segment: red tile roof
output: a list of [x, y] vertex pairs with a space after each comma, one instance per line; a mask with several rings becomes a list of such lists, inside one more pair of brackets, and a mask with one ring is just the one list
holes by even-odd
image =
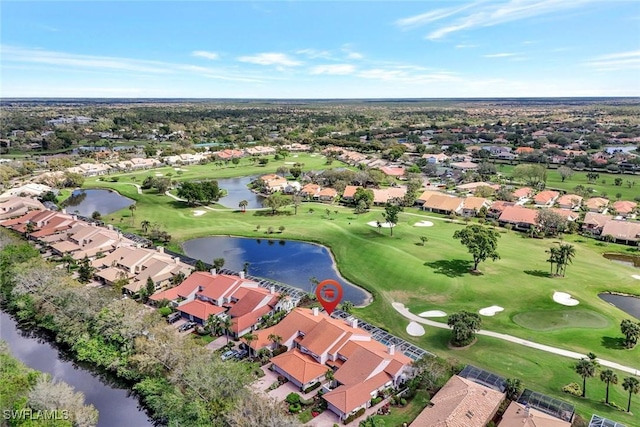
[[526, 208], [518, 206], [506, 206], [503, 210], [499, 218], [499, 222], [500, 221], [511, 223], [521, 223], [533, 225], [537, 225], [537, 219], [536, 221], [538, 211], [533, 209]]
[[303, 354], [299, 350], [296, 349], [283, 353], [271, 359], [271, 362], [286, 372], [292, 377], [302, 384], [305, 384], [315, 379], [323, 376], [329, 368], [326, 366], [315, 361], [311, 356]]
[[200, 319], [206, 320], [210, 315], [217, 315], [225, 312], [225, 309], [210, 303], [202, 301], [198, 299], [195, 299], [177, 307], [177, 311], [178, 310], [184, 313], [189, 314]]

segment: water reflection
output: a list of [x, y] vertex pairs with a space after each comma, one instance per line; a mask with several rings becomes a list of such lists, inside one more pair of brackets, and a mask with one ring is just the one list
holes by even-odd
[[267, 244], [262, 244], [262, 239], [251, 239], [228, 237], [210, 237], [190, 240], [183, 244], [183, 249], [188, 256], [211, 263], [214, 258], [225, 258], [224, 267], [238, 271], [242, 270], [245, 262], [249, 262], [249, 274], [271, 279], [285, 283], [307, 291], [312, 291], [311, 278], [336, 280], [344, 286], [344, 299], [352, 302], [357, 305], [366, 302], [367, 294], [360, 288], [344, 280], [337, 272], [330, 254], [327, 248], [310, 243], [282, 240], [265, 239]]
[[254, 180], [257, 176], [250, 176], [248, 177], [244, 177], [223, 179], [219, 179], [218, 182], [219, 187], [227, 192], [227, 196], [220, 198], [219, 203], [223, 206], [235, 209], [239, 208], [240, 201], [245, 200], [248, 202], [247, 208], [263, 208], [262, 204], [264, 197], [258, 195], [249, 190], [247, 185]]
[[75, 190], [72, 194], [63, 204], [69, 213], [77, 213], [83, 216], [90, 217], [95, 210], [104, 215], [123, 209], [134, 203], [134, 201], [115, 192], [107, 190], [97, 189], [84, 189], [82, 190]]

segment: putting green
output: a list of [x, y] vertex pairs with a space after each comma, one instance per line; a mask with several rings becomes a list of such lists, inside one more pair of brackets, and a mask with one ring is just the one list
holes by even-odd
[[610, 325], [610, 321], [603, 316], [593, 311], [589, 310], [580, 309], [578, 310], [547, 310], [523, 312], [513, 316], [513, 321], [517, 324], [525, 328], [533, 330], [542, 331], [570, 328], [605, 328]]

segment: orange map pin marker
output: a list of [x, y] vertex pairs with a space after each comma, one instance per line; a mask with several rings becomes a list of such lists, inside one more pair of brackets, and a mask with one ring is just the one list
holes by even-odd
[[340, 302], [343, 296], [343, 290], [341, 285], [336, 280], [328, 279], [319, 283], [315, 293], [318, 300], [329, 315], [330, 315]]

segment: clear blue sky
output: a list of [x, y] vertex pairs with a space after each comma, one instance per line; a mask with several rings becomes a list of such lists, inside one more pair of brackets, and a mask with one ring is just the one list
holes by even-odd
[[1, 97], [194, 97], [217, 98], [373, 98], [396, 97], [506, 97], [559, 96], [640, 96], [640, 1], [590, 0], [388, 1], [192, 1], [83, 1], [59, 2], [3, 1], [1, 8]]

